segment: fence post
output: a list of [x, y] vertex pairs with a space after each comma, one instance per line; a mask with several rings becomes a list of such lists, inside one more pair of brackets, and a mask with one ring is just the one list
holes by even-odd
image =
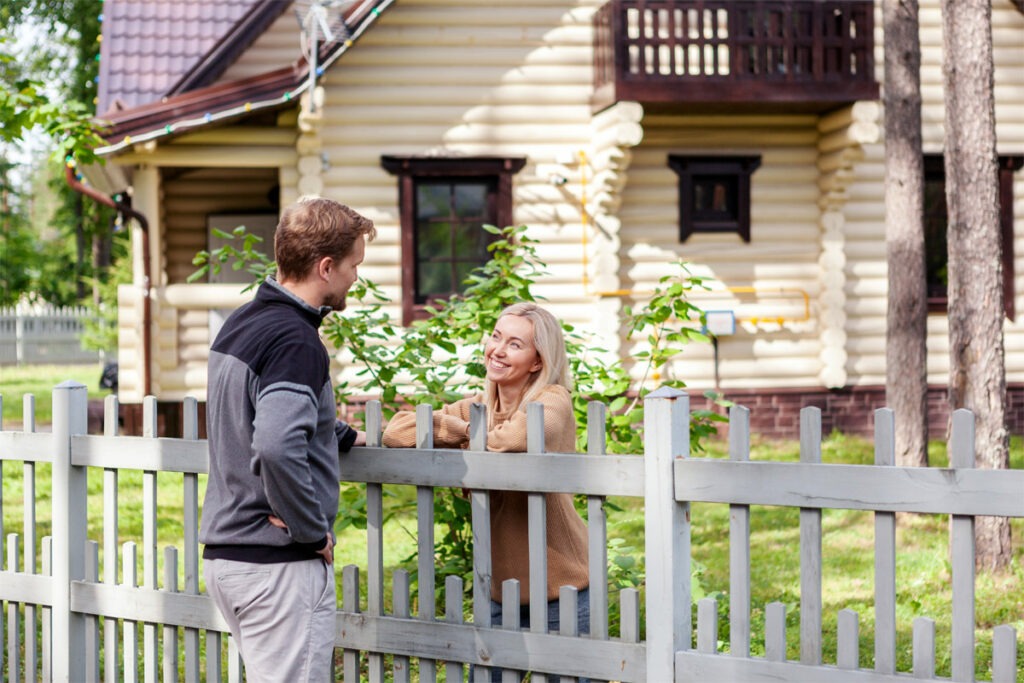
[[673, 461], [678, 457], [689, 457], [689, 401], [687, 393], [668, 387], [662, 387], [646, 396], [644, 403], [646, 603], [647, 639], [647, 679], [653, 681], [675, 681], [674, 668], [675, 651], [691, 649], [691, 588], [689, 503], [675, 501]]
[[53, 548], [52, 584], [52, 668], [54, 681], [71, 681], [73, 676], [80, 676], [85, 660], [85, 618], [83, 614], [72, 612], [70, 603], [71, 581], [84, 579], [84, 564], [87, 518], [87, 484], [85, 468], [71, 465], [71, 437], [87, 432], [87, 387], [71, 380], [58, 385], [52, 392], [53, 419], [52, 510]]

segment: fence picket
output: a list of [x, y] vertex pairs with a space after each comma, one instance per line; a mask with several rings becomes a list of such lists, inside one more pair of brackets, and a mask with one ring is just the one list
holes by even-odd
[[639, 590], [631, 588], [621, 589], [620, 596], [620, 637], [622, 641], [629, 643], [640, 643], [640, 635]]
[[[491, 513], [489, 491], [474, 490], [470, 492], [471, 514], [471, 523], [473, 542], [473, 624], [479, 628], [488, 628], [491, 624], [490, 596], [492, 575], [490, 524]], [[470, 415], [470, 434], [469, 449], [475, 451], [485, 451], [487, 447], [486, 410], [483, 404], [476, 403], [471, 406]], [[474, 678], [479, 683], [487, 683], [491, 676], [489, 667], [477, 666], [472, 669]]]
[[[445, 580], [445, 611], [444, 622], [451, 624], [463, 624], [462, 600], [464, 587], [461, 577], [454, 575], [448, 575]], [[448, 661], [445, 666], [446, 680], [462, 682], [464, 668], [461, 662], [454, 661]], [[471, 421], [471, 435], [473, 430]]]
[[207, 683], [220, 683], [222, 679], [222, 659], [221, 655], [222, 641], [222, 634], [216, 631], [208, 630], [206, 633], [206, 679]]
[[[800, 662], [807, 665], [820, 665], [822, 660], [822, 512], [820, 508], [800, 508], [800, 565], [801, 569], [800, 604]], [[809, 405], [800, 411], [800, 463], [821, 463], [821, 410]]]
[[[124, 619], [122, 640], [123, 644], [123, 680], [127, 683], [135, 683], [138, 679], [138, 649], [139, 645], [138, 630], [138, 622], [134, 620]], [[122, 584], [135, 589], [138, 585], [137, 546], [135, 542], [130, 541], [123, 544], [122, 557]]]
[[[521, 629], [520, 590], [520, 582], [515, 579], [506, 579], [502, 585], [502, 622], [499, 626], [506, 630], [517, 631]], [[502, 669], [502, 683], [519, 683], [522, 677], [520, 673], [512, 669]]]
[[[199, 520], [199, 474], [186, 471], [183, 476], [184, 567], [185, 594], [199, 595], [199, 543], [198, 538]], [[184, 648], [184, 676], [186, 683], [200, 683], [200, 629], [187, 627], [183, 630]], [[183, 439], [189, 441], [197, 441], [199, 437], [198, 401], [193, 397], [185, 397], [183, 405]]]
[[[53, 681], [52, 646], [52, 607], [44, 606], [41, 611], [41, 639], [41, 678], [45, 681]], [[53, 577], [53, 567], [52, 536], [44, 536], [42, 540], [41, 572], [44, 576]]]
[[[561, 586], [559, 592], [559, 635], [576, 638], [579, 634], [578, 617], [578, 589], [572, 586]], [[560, 683], [573, 683], [578, 678], [571, 676], [560, 676]]]
[[[886, 674], [894, 674], [896, 670], [896, 517], [894, 512], [876, 511], [874, 520], [875, 532], [875, 671]], [[875, 411], [875, 466], [895, 467], [895, 415], [891, 409], [882, 408]]]
[[[118, 470], [114, 468], [103, 468], [103, 533], [104, 583], [114, 587], [118, 582], [118, 568], [119, 564], [118, 551], [119, 546], [118, 491]], [[104, 649], [106, 653], [104, 660], [105, 681], [116, 681], [118, 676], [119, 625], [116, 618], [106, 617], [104, 621]], [[119, 404], [116, 396], [110, 395], [104, 399], [104, 434], [108, 437], [115, 437], [120, 433], [119, 420]]]
[[[367, 536], [367, 613], [374, 616], [382, 616], [384, 612], [383, 529], [383, 484], [372, 482], [366, 482]], [[384, 660], [382, 654], [370, 652], [368, 658], [368, 675], [370, 683], [384, 683]], [[381, 430], [379, 425], [368, 425], [367, 434], [367, 446], [380, 446]]]
[[[354, 565], [347, 565], [343, 568], [342, 577], [342, 607], [345, 612], [356, 614], [361, 612], [359, 600], [359, 568]], [[343, 649], [343, 674], [345, 683], [359, 683], [361, 674], [359, 663], [360, 656], [358, 651], [350, 649]]]
[[[729, 533], [730, 549], [730, 654], [735, 657], [750, 657], [751, 576], [750, 545], [750, 509], [748, 505], [730, 505], [730, 529]], [[749, 410], [739, 405], [729, 408], [729, 459], [740, 462], [749, 461], [750, 443]]]
[[[598, 640], [607, 640], [609, 612], [607, 535], [607, 518], [604, 506], [606, 499], [602, 496], [587, 495], [588, 526], [588, 543], [589, 555], [588, 560], [590, 623], [590, 638]], [[588, 402], [587, 442], [587, 454], [592, 455], [604, 455], [606, 451], [606, 405], [597, 401]]]
[[[143, 514], [143, 570], [142, 587], [152, 590], [158, 590], [158, 586], [157, 513], [157, 471], [145, 470], [143, 476], [142, 510]], [[146, 621], [143, 625], [143, 662], [145, 683], [157, 683], [159, 668], [157, 634], [157, 626]], [[155, 396], [145, 396], [143, 404], [143, 413], [142, 434], [143, 438], [156, 438], [158, 434], [157, 400]]]
[[785, 662], [787, 657], [786, 606], [780, 602], [771, 602], [765, 608], [765, 656], [768, 661], [777, 662]]
[[[88, 615], [85, 620], [85, 650], [86, 654], [85, 671], [87, 683], [95, 683], [100, 680], [100, 617], [92, 615]], [[93, 583], [98, 582], [99, 570], [99, 547], [97, 541], [87, 540], [85, 572], [84, 580]]]
[[[21, 629], [20, 610], [20, 604], [12, 599], [7, 601], [7, 626], [8, 676], [11, 681], [18, 681], [21, 677], [21, 664], [19, 634]], [[8, 571], [18, 572], [20, 546], [18, 534], [10, 533], [7, 537], [7, 563]]]
[[[178, 683], [178, 660], [179, 656], [178, 633], [178, 626], [171, 624], [164, 624], [162, 637], [163, 671], [162, 683]], [[164, 590], [173, 593], [178, 593], [178, 552], [176, 548], [169, 546], [164, 548]]]
[[1000, 625], [993, 630], [992, 683], [1014, 683], [1016, 679], [1016, 665], [1017, 653], [1016, 630], [1008, 625]]
[[859, 616], [855, 611], [848, 609], [843, 609], [838, 612], [837, 633], [837, 666], [842, 669], [856, 670], [859, 665]]
[[918, 679], [933, 679], [935, 675], [935, 621], [925, 617], [918, 617], [913, 620], [912, 631], [913, 665], [913, 678]]
[[[547, 571], [548, 564], [547, 545], [547, 502], [545, 493], [527, 493], [529, 554], [529, 581], [530, 631], [534, 633], [547, 633], [548, 590]], [[544, 432], [543, 404], [533, 402], [527, 406], [527, 451], [541, 454], [545, 452]], [[547, 675], [541, 672], [534, 672], [531, 678], [539, 683], [546, 683]]]
[[697, 627], [697, 651], [703, 654], [717, 654], [718, 623], [717, 602], [712, 598], [702, 598], [697, 605], [698, 618]]
[[[974, 612], [975, 552], [975, 517], [954, 515], [951, 521], [951, 537], [950, 546], [952, 569], [952, 680], [961, 682], [972, 681], [974, 676], [974, 634], [975, 616]], [[973, 417], [969, 410], [960, 409], [953, 412], [950, 441], [950, 465], [958, 469], [969, 469], [975, 466], [975, 426]]]
[[[409, 575], [407, 571], [399, 569], [393, 573], [392, 609], [395, 617], [408, 619], [410, 615], [410, 598]], [[410, 679], [410, 660], [408, 656], [395, 655], [393, 659], [393, 677], [394, 683], [407, 683]]]
[[[26, 461], [23, 466], [23, 488], [24, 540], [25, 544], [24, 557], [24, 571], [28, 574], [36, 573], [37, 552], [36, 535], [36, 462]], [[24, 668], [26, 681], [38, 680], [36, 664], [38, 656], [35, 634], [37, 630], [37, 605], [26, 603], [24, 609], [24, 631], [26, 635], [24, 641]], [[35, 417], [35, 396], [27, 393], [23, 398], [23, 432], [32, 433], [36, 432]]]
[[[419, 618], [429, 622], [434, 622], [436, 609], [434, 588], [436, 580], [434, 558], [435, 539], [434, 534], [434, 488], [429, 486], [416, 486], [417, 532], [417, 559]], [[416, 420], [416, 443], [418, 449], [432, 449], [434, 444], [433, 423], [433, 412], [429, 404], [417, 405]], [[419, 663], [419, 674], [421, 682], [433, 682], [437, 679], [436, 662], [431, 659], [420, 658]], [[375, 401], [375, 410], [380, 412], [380, 401]]]
[[228, 642], [227, 646], [228, 658], [228, 679], [229, 683], [242, 683], [243, 679], [243, 664], [237, 644], [233, 637], [232, 638], [229, 634], [227, 638]]

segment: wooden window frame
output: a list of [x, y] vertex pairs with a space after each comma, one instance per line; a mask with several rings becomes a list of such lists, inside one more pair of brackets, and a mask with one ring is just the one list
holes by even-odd
[[[684, 243], [693, 233], [737, 233], [746, 244], [750, 242], [751, 175], [761, 165], [760, 155], [723, 156], [668, 155], [668, 166], [678, 175], [679, 240]], [[694, 208], [694, 195], [695, 179], [705, 176], [728, 176], [736, 179], [736, 198], [735, 217], [728, 220], [702, 218]]]
[[[997, 160], [1000, 208], [1000, 223], [1002, 242], [1002, 256], [1004, 303], [1005, 314], [1012, 322], [1015, 318], [1015, 297], [1014, 236], [1013, 189], [1014, 173], [1024, 167], [1024, 156], [1014, 155], [1000, 155]], [[944, 158], [943, 154], [925, 154], [923, 161], [925, 183], [940, 180], [945, 184], [945, 173]], [[928, 313], [946, 314], [948, 310], [948, 296], [944, 294], [939, 295], [929, 292], [928, 297]], [[928, 206], [923, 209], [928, 213]]]
[[513, 223], [512, 177], [525, 166], [526, 157], [475, 156], [471, 157], [431, 157], [411, 155], [382, 155], [381, 166], [389, 173], [399, 178], [399, 207], [401, 234], [400, 243], [401, 249], [402, 323], [408, 327], [414, 320], [426, 318], [425, 305], [415, 303], [416, 281], [416, 211], [415, 200], [418, 180], [436, 180], [441, 178], [473, 180], [486, 179], [494, 182], [494, 213], [495, 225], [500, 228]]

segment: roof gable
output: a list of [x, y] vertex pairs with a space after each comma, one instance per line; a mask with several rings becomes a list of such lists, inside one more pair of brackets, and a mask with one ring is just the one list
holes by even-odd
[[239, 27], [245, 26], [253, 10], [276, 11], [275, 18], [289, 6], [289, 2], [278, 0], [219, 0], [212, 2], [205, 0], [107, 0], [104, 5], [97, 111], [103, 114], [115, 110], [132, 108], [158, 101], [173, 92], [180, 83], [200, 67], [200, 80], [206, 72], [201, 69], [209, 60], [203, 60], [225, 42], [225, 36], [240, 36]]

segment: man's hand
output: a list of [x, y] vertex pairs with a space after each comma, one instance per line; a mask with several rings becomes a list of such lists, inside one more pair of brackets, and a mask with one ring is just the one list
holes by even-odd
[[268, 515], [268, 520], [270, 524], [278, 528], [282, 529], [287, 530], [287, 526], [283, 520], [273, 515]]
[[356, 430], [356, 436], [353, 446], [366, 446], [366, 432], [362, 431]]
[[328, 564], [333, 564], [334, 555], [333, 557], [334, 542], [333, 535], [329, 533], [327, 536], [327, 542], [325, 547], [317, 552]]

